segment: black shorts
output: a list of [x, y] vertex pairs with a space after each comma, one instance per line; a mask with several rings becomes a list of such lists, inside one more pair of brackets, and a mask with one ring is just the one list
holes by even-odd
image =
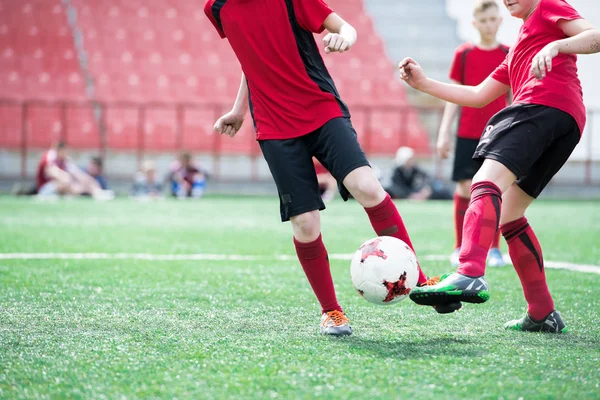
[[528, 104], [517, 104], [504, 109], [491, 118], [473, 157], [481, 159], [493, 159], [503, 164], [517, 176], [517, 184], [526, 193], [532, 197], [537, 198], [542, 191], [567, 160], [580, 140], [580, 130], [574, 118], [569, 114], [558, 109], [542, 105]]
[[467, 180], [471, 180], [482, 165], [482, 160], [474, 159], [473, 156], [477, 148], [480, 139], [470, 139], [457, 137], [455, 149], [454, 165], [453, 167], [452, 180], [456, 182]]
[[321, 197], [312, 156], [316, 157], [319, 161], [332, 175], [337, 180], [340, 193], [344, 200], [348, 199], [349, 193], [342, 183], [343, 179], [353, 170], [363, 166], [370, 166], [358, 142], [356, 133], [348, 117], [333, 118], [320, 128], [306, 135], [291, 139], [273, 140], [260, 140], [259, 145], [277, 186], [280, 200], [280, 210], [282, 222], [288, 220], [294, 216], [311, 211], [326, 209]]

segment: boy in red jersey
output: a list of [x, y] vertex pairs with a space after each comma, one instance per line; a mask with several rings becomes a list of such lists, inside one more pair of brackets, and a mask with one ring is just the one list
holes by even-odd
[[[320, 330], [323, 335], [350, 335], [352, 330], [337, 300], [331, 275], [327, 253], [321, 235], [319, 211], [324, 209], [312, 160], [313, 155], [337, 179], [341, 196], [346, 200], [350, 193], [365, 209], [376, 234], [400, 238], [412, 247], [406, 228], [394, 204], [379, 183], [358, 143], [347, 106], [341, 99], [321, 57], [313, 35], [327, 29], [329, 33], [324, 39], [325, 53], [344, 52], [353, 46], [357, 38], [356, 30], [336, 14], [321, 0], [275, 0], [259, 1], [237, 0], [207, 0], [204, 10], [222, 38], [227, 37], [242, 67], [243, 75], [237, 98], [231, 111], [215, 122], [214, 131], [234, 137], [242, 125], [247, 107], [251, 113], [260, 146], [278, 188], [281, 221], [291, 220], [297, 256], [322, 309]], [[421, 271], [418, 283], [426, 284], [428, 280]]]
[[413, 59], [407, 58], [400, 63], [400, 76], [414, 88], [447, 101], [471, 107], [482, 107], [512, 88], [515, 103], [491, 118], [473, 157], [483, 160], [482, 166], [474, 177], [471, 189], [471, 201], [465, 216], [463, 239], [458, 270], [436, 285], [425, 288], [415, 288], [410, 296], [413, 301], [425, 305], [446, 304], [451, 301], [484, 302], [489, 298], [488, 285], [484, 277], [486, 255], [496, 230], [500, 229], [508, 244], [509, 253], [522, 284], [529, 309], [524, 317], [507, 323], [505, 328], [522, 331], [566, 332], [567, 328], [556, 310], [546, 282], [541, 246], [523, 213], [567, 160], [579, 141], [585, 125], [586, 115], [581, 86], [577, 75], [576, 54], [600, 53], [600, 31], [580, 16], [577, 11], [564, 0], [503, 0], [511, 15], [524, 20], [517, 41], [502, 64], [479, 86], [463, 86], [441, 83], [427, 78], [420, 67]]
[[[452, 179], [457, 182], [454, 195], [455, 249], [451, 257], [451, 264], [456, 267], [459, 263], [458, 257], [460, 253], [464, 216], [470, 202], [470, 189], [473, 177], [481, 165], [480, 161], [472, 158], [487, 123], [492, 116], [507, 106], [507, 96], [501, 96], [482, 108], [461, 107], [457, 104], [447, 103], [440, 127], [437, 144], [438, 155], [443, 159], [448, 158], [450, 133], [456, 115], [460, 112], [455, 149]], [[503, 62], [509, 50], [507, 46], [498, 43], [496, 36], [502, 20], [496, 0], [478, 0], [475, 5], [473, 25], [479, 32], [481, 41], [477, 44], [465, 43], [456, 49], [450, 72], [450, 79], [456, 84], [476, 86], [482, 82]], [[499, 248], [500, 231], [497, 231], [487, 257], [488, 266], [498, 267], [505, 264]]]

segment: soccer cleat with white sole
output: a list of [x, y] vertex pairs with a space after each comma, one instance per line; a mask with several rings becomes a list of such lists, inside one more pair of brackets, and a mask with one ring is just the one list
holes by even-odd
[[320, 333], [323, 335], [339, 336], [352, 335], [352, 329], [349, 324], [349, 320], [342, 311], [334, 310], [323, 313], [321, 320], [320, 329]]
[[563, 321], [559, 312], [554, 309], [543, 321], [536, 321], [531, 318], [528, 313], [521, 319], [509, 321], [504, 325], [505, 329], [509, 330], [533, 332], [560, 333], [564, 333], [568, 332], [568, 329]]
[[[438, 304], [433, 306], [435, 311], [441, 314], [448, 314], [456, 311], [462, 308], [462, 303], [459, 301], [453, 302], [442, 304]], [[451, 274], [445, 274], [440, 277], [434, 277], [428, 278], [426, 282], [417, 285], [418, 287], [433, 286], [437, 284], [441, 281], [447, 278]]]

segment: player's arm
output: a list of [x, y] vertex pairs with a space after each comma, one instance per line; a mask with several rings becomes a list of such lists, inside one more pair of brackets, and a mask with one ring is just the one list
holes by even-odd
[[559, 20], [558, 27], [563, 31], [567, 38], [553, 42], [544, 47], [534, 58], [532, 61], [531, 73], [538, 79], [543, 79], [552, 69], [552, 59], [559, 54], [594, 54], [600, 52], [600, 29], [595, 28], [591, 23], [584, 19], [578, 19], [574, 20]]
[[422, 69], [417, 62], [410, 58], [406, 58], [399, 64], [400, 73], [400, 77], [412, 87], [420, 91], [449, 102], [463, 106], [478, 108], [483, 107], [502, 95], [507, 93], [511, 87], [489, 77], [477, 86], [472, 86], [443, 83], [426, 77]]
[[248, 90], [247, 81], [245, 75], [242, 73], [240, 85], [236, 99], [231, 111], [219, 118], [216, 122], [213, 128], [216, 133], [223, 134], [233, 137], [240, 129], [243, 123], [248, 105]]
[[325, 20], [323, 24], [324, 28], [329, 32], [324, 38], [323, 41], [325, 48], [325, 53], [337, 52], [341, 53], [350, 49], [357, 41], [357, 33], [353, 26], [346, 22], [336, 13], [331, 13]]
[[[458, 113], [460, 106], [451, 102], [447, 102], [445, 106], [444, 111], [442, 118], [438, 135], [437, 146], [438, 155], [443, 159], [447, 158], [449, 154], [449, 149], [450, 133], [455, 119]], [[459, 82], [455, 81], [451, 81], [455, 84], [459, 86]]]

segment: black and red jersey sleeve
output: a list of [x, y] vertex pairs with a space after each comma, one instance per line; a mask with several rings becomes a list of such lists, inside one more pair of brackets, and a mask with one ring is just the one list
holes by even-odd
[[227, 0], [207, 0], [204, 7], [204, 11], [206, 15], [213, 25], [219, 34], [221, 38], [226, 38], [221, 21], [221, 10]]
[[323, 0], [293, 0], [294, 9], [296, 14], [296, 17], [301, 27], [306, 30], [315, 33], [321, 33], [324, 29], [323, 24], [325, 20], [333, 11]]

